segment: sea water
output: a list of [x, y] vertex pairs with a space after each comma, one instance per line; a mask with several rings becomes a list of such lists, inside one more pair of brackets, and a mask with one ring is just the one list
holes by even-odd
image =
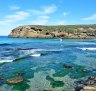
[[[76, 87], [75, 81], [90, 76], [96, 75], [96, 40], [94, 39], [85, 39], [87, 40], [81, 39], [55, 39], [29, 38], [9, 38], [5, 36], [1, 36], [0, 39], [0, 91], [75, 91], [75, 87]], [[21, 77], [23, 78], [23, 82], [15, 84], [10, 84], [6, 81], [11, 78], [16, 78]], [[85, 70], [85, 69], [89, 71], [88, 73], [83, 73], [79, 70]], [[66, 67], [69, 66], [73, 68], [74, 69], [70, 69]], [[64, 66], [65, 64], [65, 68]]]

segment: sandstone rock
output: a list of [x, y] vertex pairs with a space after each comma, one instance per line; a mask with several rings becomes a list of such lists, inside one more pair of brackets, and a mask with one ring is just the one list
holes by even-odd
[[96, 91], [96, 88], [91, 86], [84, 86], [86, 87], [82, 87], [84, 88], [79, 91]]
[[11, 84], [15, 84], [23, 82], [24, 79], [22, 77], [18, 77], [16, 78], [11, 78], [7, 80], [7, 83]]

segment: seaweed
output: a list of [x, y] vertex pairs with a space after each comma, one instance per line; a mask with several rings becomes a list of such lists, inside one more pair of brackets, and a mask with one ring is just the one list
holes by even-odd
[[12, 91], [26, 91], [26, 88], [27, 90], [30, 86], [27, 84], [27, 80], [26, 82], [20, 83], [13, 86]]
[[54, 81], [49, 84], [52, 85], [53, 88], [58, 87], [63, 87], [64, 86], [64, 82], [62, 81]]
[[55, 80], [51, 77], [49, 76], [46, 76], [46, 80], [51, 81], [51, 82]]

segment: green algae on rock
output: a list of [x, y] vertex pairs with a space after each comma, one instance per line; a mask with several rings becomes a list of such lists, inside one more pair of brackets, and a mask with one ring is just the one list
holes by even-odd
[[51, 77], [49, 76], [46, 76], [46, 80], [51, 81], [51, 82], [55, 80]]
[[69, 73], [70, 72], [65, 70], [61, 70], [53, 74], [53, 77], [63, 77]]
[[54, 81], [49, 84], [52, 85], [53, 88], [58, 87], [63, 87], [64, 86], [64, 82], [62, 81]]
[[24, 83], [15, 84], [12, 89], [12, 91], [26, 91], [26, 88], [27, 90], [30, 86], [26, 83], [28, 82], [22, 82]]

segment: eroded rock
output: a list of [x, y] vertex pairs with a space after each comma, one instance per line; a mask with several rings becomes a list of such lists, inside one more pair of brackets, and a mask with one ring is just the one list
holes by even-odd
[[11, 78], [7, 80], [7, 83], [10, 84], [15, 84], [23, 82], [25, 80], [21, 77], [16, 77], [18, 78]]

